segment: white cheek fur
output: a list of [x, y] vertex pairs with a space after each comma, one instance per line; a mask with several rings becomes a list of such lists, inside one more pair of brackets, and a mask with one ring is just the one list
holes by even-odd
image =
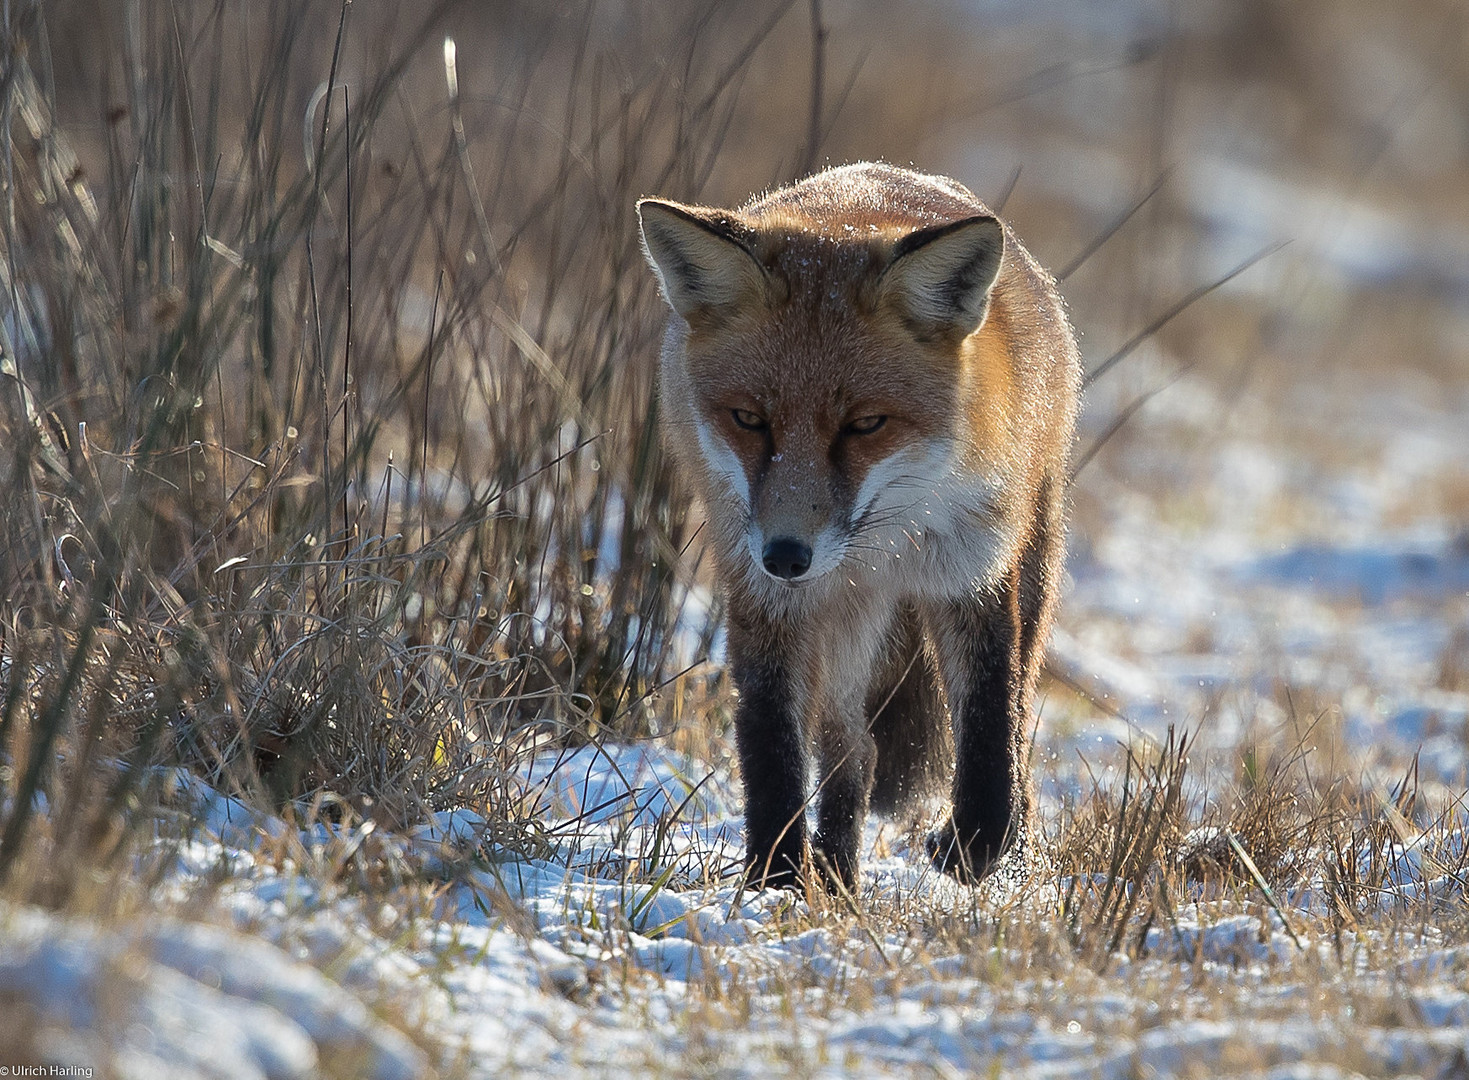
[[[866, 516], [886, 519], [862, 533], [862, 549], [848, 570], [873, 583], [889, 579], [903, 591], [919, 595], [948, 595], [972, 589], [989, 577], [1009, 544], [1004, 523], [994, 517], [994, 496], [1004, 486], [1001, 478], [967, 475], [955, 468], [952, 444], [942, 440], [909, 448], [877, 464], [864, 479], [854, 503], [854, 524]], [[724, 491], [747, 516], [752, 510], [751, 486], [742, 461], [709, 421], [699, 417], [694, 424], [700, 452], [713, 475], [724, 482]], [[846, 565], [856, 535], [830, 522], [812, 541], [813, 563], [800, 585], [812, 585]], [[763, 571], [764, 532], [757, 521], [748, 520], [744, 538], [751, 578], [778, 594], [807, 593], [800, 601], [792, 594], [782, 600], [799, 604], [813, 599], [804, 587], [794, 589]]]
[[751, 505], [750, 485], [743, 464], [734, 452], [701, 416], [694, 421], [699, 446], [705, 460], [711, 470], [728, 482], [730, 491], [736, 496], [744, 510], [748, 512]]
[[927, 443], [906, 448], [880, 462], [870, 470], [859, 489], [854, 502], [854, 519], [859, 519], [872, 508], [897, 480], [903, 479], [908, 481], [897, 488], [897, 496], [888, 502], [888, 508], [916, 499], [925, 486], [944, 484], [950, 472], [949, 463], [950, 449], [947, 444]]
[[972, 474], [956, 468], [951, 443], [936, 442], [895, 455], [872, 469], [859, 491], [858, 517], [868, 516], [873, 522], [865, 537], [866, 547], [881, 554], [868, 562], [868, 569], [882, 578], [891, 578], [903, 591], [934, 597], [956, 595], [987, 584], [1011, 544], [1006, 524], [996, 510], [996, 496], [1005, 487], [1001, 477]]

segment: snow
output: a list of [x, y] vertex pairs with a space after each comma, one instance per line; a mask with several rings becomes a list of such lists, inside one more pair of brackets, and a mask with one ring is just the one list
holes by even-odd
[[[1332, 399], [1264, 402], [1265, 389], [1232, 405], [1228, 427], [1219, 426], [1224, 407], [1207, 385], [1183, 379], [1136, 418], [1143, 433], [1111, 472], [1097, 470], [1083, 482], [1103, 516], [1073, 542], [1069, 592], [1050, 654], [1065, 671], [1082, 674], [1144, 732], [1157, 738], [1168, 724], [1192, 721], [1206, 743], [1227, 749], [1279, 709], [1278, 685], [1315, 689], [1345, 712], [1343, 733], [1351, 745], [1407, 760], [1422, 747], [1421, 764], [1436, 781], [1463, 786], [1466, 695], [1435, 685], [1459, 635], [1469, 633], [1469, 521], [1441, 508], [1436, 485], [1461, 483], [1469, 456], [1468, 398], [1383, 374], [1380, 382], [1343, 375]], [[1132, 392], [1124, 386], [1097, 396], [1089, 405], [1101, 417]], [[1208, 447], [1172, 461], [1159, 448], [1178, 444]]]
[[[352, 1061], [351, 1075], [387, 1078], [428, 1076], [433, 1068], [462, 1067], [466, 1076], [637, 1071], [662, 1061], [718, 1061], [721, 1076], [767, 1076], [773, 1065], [814, 1077], [934, 1071], [943, 1076], [1002, 1067], [1005, 1074], [1034, 1077], [1180, 1075], [1202, 1061], [1264, 1064], [1272, 1076], [1352, 1075], [1316, 1060], [1349, 1035], [1355, 1052], [1403, 1073], [1436, 1069], [1467, 1042], [1469, 964], [1463, 947], [1442, 947], [1436, 934], [1400, 935], [1394, 943], [1370, 935], [1347, 946], [1403, 956], [1397, 969], [1374, 975], [1365, 965], [1340, 967], [1310, 891], [1291, 898], [1289, 917], [1305, 933], [1298, 945], [1278, 915], [1263, 904], [1201, 900], [1176, 910], [1172, 925], [1151, 927], [1137, 959], [1118, 954], [1107, 963], [1119, 982], [1057, 983], [1044, 962], [1018, 979], [1019, 949], [992, 942], [977, 952], [916, 939], [879, 923], [808, 924], [804, 901], [779, 892], [737, 895], [734, 885], [715, 880], [658, 889], [628, 880], [628, 861], [592, 867], [585, 855], [622, 829], [624, 851], [650, 850], [649, 832], [676, 834], [669, 856], [720, 865], [738, 856], [738, 809], [711, 794], [688, 822], [644, 819], [648, 805], [688, 806], [674, 780], [688, 777], [689, 762], [654, 746], [536, 759], [526, 779], [573, 800], [567, 806], [602, 806], [622, 788], [627, 816], [582, 822], [594, 836], [563, 841], [563, 857], [534, 861], [484, 847], [485, 823], [467, 810], [439, 814], [417, 831], [385, 841], [429, 873], [457, 867], [435, 899], [435, 911], [415, 917], [389, 910], [371, 913], [362, 898], [275, 870], [259, 850], [284, 824], [263, 814], [251, 817], [189, 785], [212, 814], [211, 835], [179, 863], [179, 888], [221, 866], [234, 868], [211, 907], [216, 923], [168, 917], [119, 924], [64, 917], [28, 907], [0, 907], [0, 1000], [20, 1000], [32, 1012], [37, 1060], [106, 1066], [120, 1076], [302, 1077], [315, 1075], [322, 1061]], [[869, 831], [868, 903], [895, 898], [986, 917], [974, 896], [925, 871], [914, 854], [876, 823]], [[1347, 1015], [1305, 1016], [1288, 973], [1309, 970], [1340, 994], [1344, 972], [1362, 968], [1357, 994], [1380, 1005], [1408, 987], [1408, 1026], [1354, 1026]], [[1414, 890], [1450, 887], [1444, 878], [1427, 877], [1423, 843], [1389, 845], [1394, 878], [1411, 898]], [[700, 1032], [700, 1003], [718, 986], [748, 996], [742, 1023]], [[1244, 992], [1258, 1007], [1276, 997], [1272, 1016], [1245, 1026], [1208, 1012], [1208, 998]], [[992, 964], [1005, 966], [1001, 980], [986, 975]], [[1034, 905], [1040, 920], [1055, 898]]]
[[288, 1078], [315, 1076], [323, 1054], [351, 1055], [362, 1077], [403, 1080], [426, 1073], [426, 1056], [397, 1032], [376, 1025], [364, 1005], [313, 967], [296, 962], [265, 941], [199, 924], [166, 922], [139, 934], [136, 928], [109, 930], [27, 908], [0, 910], [0, 925], [8, 947], [0, 962], [0, 999], [24, 1002], [39, 1063], [109, 1068], [124, 1077], [182, 1076]]

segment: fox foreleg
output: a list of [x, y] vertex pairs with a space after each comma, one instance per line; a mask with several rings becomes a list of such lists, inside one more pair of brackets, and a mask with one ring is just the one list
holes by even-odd
[[859, 852], [872, 789], [877, 756], [876, 743], [866, 726], [862, 699], [866, 689], [865, 685], [854, 687], [831, 705], [821, 718], [818, 784], [818, 827], [814, 842], [817, 869], [830, 883], [851, 890], [855, 888], [859, 862]]
[[736, 738], [745, 797], [746, 881], [753, 887], [796, 887], [808, 858], [805, 810], [807, 799], [808, 750], [803, 716], [806, 693], [780, 627], [758, 618], [744, 618], [732, 611], [729, 628], [730, 665], [739, 696], [735, 717]]
[[951, 710], [955, 745], [955, 768], [950, 819], [928, 836], [927, 849], [936, 867], [969, 882], [979, 881], [1011, 849], [1026, 842], [1031, 813], [1031, 795], [1028, 775], [1027, 680], [1024, 664], [1017, 584], [1012, 580], [994, 590], [948, 602], [933, 620], [933, 629]]

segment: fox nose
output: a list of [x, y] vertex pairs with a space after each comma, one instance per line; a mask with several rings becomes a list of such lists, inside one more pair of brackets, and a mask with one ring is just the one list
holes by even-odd
[[809, 546], [797, 540], [787, 537], [777, 537], [766, 544], [763, 550], [763, 565], [767, 572], [776, 577], [789, 580], [801, 577], [810, 567], [812, 559], [812, 551]]

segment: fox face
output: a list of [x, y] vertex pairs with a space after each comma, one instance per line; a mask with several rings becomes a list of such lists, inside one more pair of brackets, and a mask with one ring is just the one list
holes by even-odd
[[783, 220], [753, 224], [719, 213], [646, 199], [640, 206], [645, 244], [666, 298], [685, 323], [670, 334], [663, 362], [662, 392], [679, 441], [702, 467], [705, 491], [729, 552], [755, 582], [793, 589], [812, 587], [838, 570], [869, 576], [934, 558], [934, 537], [986, 517], [985, 484], [971, 482], [995, 471], [970, 433], [975, 406], [1005, 381], [972, 362], [1005, 246], [999, 221], [985, 213], [927, 228], [864, 228], [862, 235], [816, 233]]

